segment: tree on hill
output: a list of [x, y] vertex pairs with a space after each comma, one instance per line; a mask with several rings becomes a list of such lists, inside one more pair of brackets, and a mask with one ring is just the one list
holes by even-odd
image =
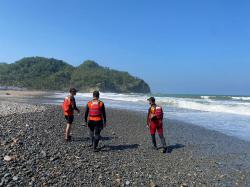
[[28, 57], [20, 60], [12, 64], [0, 64], [0, 86], [15, 86], [24, 87], [32, 89], [60, 90], [66, 90], [72, 86], [76, 87], [82, 91], [91, 91], [95, 89], [105, 92], [138, 92], [147, 93], [151, 91], [147, 83], [140, 79], [132, 76], [128, 72], [124, 72], [110, 69], [99, 65], [95, 62], [91, 60], [87, 60], [78, 67], [74, 67], [70, 65], [63, 61], [51, 58], [37, 57]]

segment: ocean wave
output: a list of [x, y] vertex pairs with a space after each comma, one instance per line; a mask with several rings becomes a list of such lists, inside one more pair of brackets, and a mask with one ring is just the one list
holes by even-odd
[[[205, 96], [200, 96], [200, 99], [196, 98], [189, 98], [171, 97], [165, 97], [159, 96], [155, 97], [158, 104], [164, 106], [169, 106], [179, 108], [194, 110], [210, 112], [215, 112], [235, 114], [242, 115], [250, 115], [250, 103], [247, 102], [250, 97], [231, 97], [231, 100], [225, 99], [230, 96], [207, 96], [203, 95]], [[101, 93], [101, 99], [114, 101], [119, 102], [134, 102], [132, 103], [147, 105], [148, 101], [147, 102], [148, 95], [136, 94], [105, 93]], [[83, 98], [88, 99], [92, 98], [92, 93], [78, 93], [76, 98]], [[67, 93], [59, 93], [55, 96], [59, 98], [61, 97], [64, 98]], [[245, 99], [244, 101], [243, 103], [243, 99]]]
[[200, 96], [202, 100], [203, 99], [210, 99], [211, 96]]
[[201, 99], [210, 100], [224, 100], [222, 101], [228, 100], [232, 100], [232, 96], [227, 96], [219, 95], [215, 95], [213, 96], [200, 96]]
[[[112, 93], [102, 93], [101, 91], [100, 96], [100, 98], [103, 99], [113, 100], [116, 101], [133, 102], [147, 102], [147, 98], [149, 98], [145, 95], [128, 94]], [[83, 97], [92, 98], [92, 93], [79, 93], [78, 92], [77, 97]]]
[[228, 113], [242, 115], [246, 115], [250, 116], [250, 106], [240, 105], [231, 105], [213, 104], [204, 104], [196, 102], [186, 101], [178, 101], [177, 103], [178, 107], [188, 109], [203, 111], [212, 112]]
[[240, 97], [232, 97], [233, 100], [248, 101], [250, 101], [250, 97], [245, 97], [247, 96], [243, 97], [244, 96]]
[[245, 101], [250, 101], [250, 97], [248, 96], [200, 96], [201, 99], [208, 100], [230, 100]]

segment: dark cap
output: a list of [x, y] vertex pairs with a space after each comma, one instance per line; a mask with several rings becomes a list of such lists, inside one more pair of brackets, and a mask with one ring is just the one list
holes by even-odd
[[71, 93], [74, 92], [78, 92], [78, 90], [74, 88], [70, 88], [69, 92]]
[[155, 102], [155, 98], [153, 97], [151, 97], [146, 100], [150, 101]]

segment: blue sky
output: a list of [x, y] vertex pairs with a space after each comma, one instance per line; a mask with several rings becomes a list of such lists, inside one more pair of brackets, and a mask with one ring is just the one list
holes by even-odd
[[39, 56], [52, 57], [63, 60], [73, 65], [77, 66], [87, 59], [93, 59], [101, 65], [128, 72], [143, 79], [150, 84], [153, 92], [175, 93], [220, 94], [250, 94], [250, 1], [246, 0], [157, 0], [101, 0], [97, 1], [93, 0], [86, 1], [82, 0], [21, 0], [1, 0], [0, 5], [0, 62], [10, 63], [27, 56]]

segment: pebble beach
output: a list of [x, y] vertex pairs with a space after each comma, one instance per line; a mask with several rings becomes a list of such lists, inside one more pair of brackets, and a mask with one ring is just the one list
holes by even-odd
[[102, 132], [102, 139], [100, 143], [100, 151], [96, 153], [89, 147], [88, 129], [83, 122], [83, 108], [81, 108], [82, 114], [75, 116], [72, 132], [72, 142], [64, 142], [64, 135], [65, 121], [60, 106], [22, 103], [7, 101], [0, 101], [0, 186], [148, 186], [152, 187], [161, 186], [250, 186], [250, 143], [242, 140], [196, 126], [173, 120], [165, 120], [165, 134], [167, 143], [170, 149], [169, 153], [163, 154], [159, 144], [159, 150], [152, 150], [149, 133], [145, 123], [145, 114], [126, 110], [107, 109], [107, 117], [108, 125]]

